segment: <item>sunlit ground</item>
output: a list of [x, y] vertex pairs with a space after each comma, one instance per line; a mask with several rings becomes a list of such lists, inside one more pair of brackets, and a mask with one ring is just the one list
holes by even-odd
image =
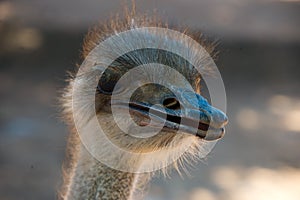
[[274, 169], [260, 168], [238, 169], [233, 166], [221, 167], [223, 168], [216, 169], [215, 168], [216, 172], [212, 178], [214, 183], [220, 191], [218, 195], [209, 190], [201, 188], [194, 190], [191, 195], [190, 200], [198, 200], [202, 199], [215, 200], [219, 199], [238, 200], [268, 200], [266, 199], [281, 200], [285, 199], [292, 200], [296, 200], [300, 198], [299, 182], [300, 178], [300, 171], [292, 168], [286, 168]]
[[[225, 166], [214, 169], [215, 173], [210, 178], [217, 191], [201, 187], [186, 191], [181, 194], [179, 198], [175, 199], [200, 200], [204, 199], [207, 200], [252, 200], [254, 199], [259, 200], [299, 200], [300, 198], [299, 182], [300, 178], [300, 170], [298, 169], [285, 167], [283, 168], [272, 169], [259, 167], [249, 168], [238, 168], [234, 166]], [[154, 190], [153, 198], [149, 197], [149, 199], [164, 199], [163, 197], [159, 197], [158, 192]]]

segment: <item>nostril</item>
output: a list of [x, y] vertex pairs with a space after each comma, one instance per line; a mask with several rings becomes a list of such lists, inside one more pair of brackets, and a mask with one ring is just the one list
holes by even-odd
[[175, 98], [168, 98], [164, 100], [163, 103], [164, 107], [165, 107], [169, 109], [175, 110], [180, 109], [180, 105], [179, 101]]

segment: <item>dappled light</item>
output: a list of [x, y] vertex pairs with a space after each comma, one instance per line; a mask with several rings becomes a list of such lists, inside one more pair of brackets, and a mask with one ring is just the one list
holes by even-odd
[[225, 197], [229, 200], [254, 200], [252, 199], [261, 200], [284, 200], [282, 199], [291, 200], [296, 200], [300, 199], [299, 181], [300, 179], [300, 169], [286, 168], [272, 169], [256, 167], [247, 169], [243, 169], [241, 168], [237, 169], [231, 165], [230, 167], [220, 168], [215, 175], [213, 180], [215, 181], [216, 185], [222, 189], [221, 196]]
[[270, 112], [276, 116], [278, 121], [276, 124], [279, 128], [288, 131], [299, 132], [300, 134], [300, 99], [297, 99], [290, 97], [282, 95], [275, 95], [269, 99], [269, 108]]
[[8, 1], [4, 1], [0, 2], [0, 21], [5, 21], [12, 17], [13, 17], [13, 16], [15, 12], [15, 10], [13, 6], [12, 2]]
[[198, 189], [194, 189], [191, 193], [187, 200], [202, 200], [200, 199], [207, 200], [217, 200], [217, 198], [215, 194], [211, 191], [206, 189], [200, 188]]
[[237, 122], [240, 127], [247, 130], [256, 130], [259, 128], [260, 122], [261, 121], [259, 118], [260, 116], [257, 111], [253, 110], [254, 109], [244, 108], [246, 109], [241, 109], [238, 113], [236, 117]]
[[[262, 109], [250, 108], [242, 108], [237, 112], [236, 117], [236, 122], [243, 130], [254, 131], [258, 131], [262, 134], [267, 134], [262, 128], [268, 128], [273, 129], [277, 132], [285, 133], [285, 131], [295, 132], [300, 133], [300, 99], [284, 95], [277, 94], [270, 97], [266, 102], [261, 102], [267, 104], [266, 108]], [[270, 123], [271, 120], [274, 123]]]
[[285, 116], [284, 117], [283, 122], [287, 130], [292, 131], [299, 132], [300, 134], [300, 110], [296, 110], [288, 112], [287, 112]]
[[6, 38], [6, 40], [5, 44], [7, 49], [13, 51], [20, 50], [33, 50], [39, 48], [42, 44], [42, 36], [39, 30], [32, 28], [19, 28], [18, 30], [14, 32]]

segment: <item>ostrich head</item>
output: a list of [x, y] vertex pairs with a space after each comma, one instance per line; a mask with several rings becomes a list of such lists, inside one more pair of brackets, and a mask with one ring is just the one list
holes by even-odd
[[[204, 72], [209, 71], [209, 54], [193, 52], [193, 47], [182, 38], [172, 36], [166, 31], [159, 32], [146, 30], [139, 30], [139, 27], [155, 26], [156, 28], [165, 27], [154, 20], [144, 19], [135, 21], [131, 18], [124, 22], [109, 23], [110, 25], [92, 33], [86, 41], [84, 50], [87, 67], [77, 73], [78, 82], [77, 87], [72, 87], [69, 93], [73, 98], [73, 106], [69, 105], [65, 107], [72, 109], [73, 116], [80, 116], [78, 128], [83, 136], [91, 132], [87, 139], [90, 146], [86, 148], [93, 154], [99, 154], [102, 158], [114, 160], [115, 164], [129, 167], [137, 165], [160, 167], [166, 166], [169, 161], [174, 161], [180, 157], [200, 154], [205, 143], [220, 139], [224, 134], [227, 117], [223, 112], [211, 106], [205, 98], [201, 96], [200, 83], [202, 75], [195, 69], [200, 65]], [[110, 43], [109, 53], [104, 54], [108, 57], [115, 57], [108, 63], [99, 62], [99, 57], [105, 55], [95, 46], [111, 36], [119, 38], [120, 33], [127, 30], [136, 31], [129, 39], [118, 42], [114, 41]], [[152, 47], [132, 50], [125, 50], [134, 44], [151, 42]], [[138, 156], [134, 158], [120, 154], [115, 156], [112, 145], [125, 152], [129, 152]], [[108, 141], [98, 136], [95, 121], [100, 125]], [[177, 54], [160, 47], [169, 45]], [[188, 60], [197, 60], [197, 66], [193, 66]], [[74, 101], [74, 95], [72, 91], [76, 93], [78, 98]], [[93, 105], [87, 99], [93, 99]], [[126, 53], [120, 53], [124, 48]], [[203, 45], [202, 38], [199, 42]], [[152, 152], [151, 156], [145, 156]], [[72, 86], [76, 85], [74, 80]], [[210, 46], [206, 46], [210, 51]], [[182, 52], [185, 56], [180, 56]]]

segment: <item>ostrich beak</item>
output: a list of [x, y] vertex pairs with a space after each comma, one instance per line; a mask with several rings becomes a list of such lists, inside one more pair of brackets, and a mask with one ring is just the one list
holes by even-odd
[[[120, 108], [127, 106], [132, 116], [139, 118], [139, 122], [136, 122], [141, 126], [150, 125], [149, 120], [150, 118], [155, 121], [163, 124], [163, 130], [168, 131], [179, 131], [185, 133], [194, 135], [204, 140], [209, 140], [207, 141], [216, 140], [222, 138], [225, 132], [224, 126], [226, 125], [228, 121], [227, 116], [223, 112], [218, 109], [213, 107], [208, 103], [206, 99], [199, 94], [195, 93], [191, 91], [182, 90], [180, 91], [176, 97], [180, 103], [180, 107], [176, 108], [176, 109], [162, 105], [153, 107], [153, 104], [147, 102], [133, 101], [128, 103], [116, 102], [113, 103], [112, 106], [116, 106]], [[148, 119], [146, 121], [143, 119]]]
[[[226, 115], [220, 110], [210, 105], [206, 99], [199, 94], [195, 93], [191, 91], [183, 91], [180, 96], [180, 100], [183, 105], [182, 109], [186, 117], [181, 118], [184, 125], [186, 120], [187, 124], [193, 122], [194, 126], [187, 126], [182, 129], [188, 132], [192, 132], [196, 133], [195, 135], [206, 140], [215, 140], [223, 137], [225, 130], [224, 126], [228, 123], [228, 119]], [[196, 120], [196, 131], [194, 130], [195, 124]]]

